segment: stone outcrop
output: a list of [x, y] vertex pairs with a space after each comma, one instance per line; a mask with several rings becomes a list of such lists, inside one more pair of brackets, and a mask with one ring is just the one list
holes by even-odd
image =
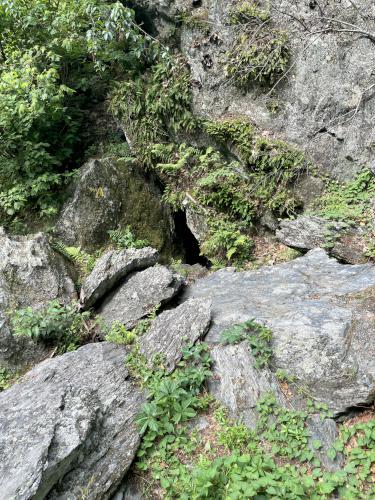
[[305, 256], [290, 262], [256, 271], [236, 272], [232, 269], [224, 269], [198, 281], [185, 291], [182, 299], [203, 298], [212, 300], [213, 322], [205, 340], [212, 343], [219, 343], [220, 334], [225, 328], [252, 318], [266, 324], [273, 330], [273, 368], [285, 370], [295, 376], [300, 384], [307, 386], [314, 397], [328, 404], [334, 412], [339, 413], [350, 407], [373, 401], [375, 388], [375, 357], [373, 337], [373, 327], [375, 315], [371, 301], [375, 293], [375, 267], [369, 264], [349, 266], [340, 264], [320, 249], [311, 251]]
[[182, 277], [163, 266], [154, 266], [131, 275], [125, 282], [107, 296], [98, 311], [100, 315], [109, 326], [115, 321], [119, 321], [127, 328], [133, 328], [140, 319], [148, 315], [157, 305], [163, 305], [173, 298], [180, 289], [185, 280]]
[[85, 490], [85, 498], [103, 500], [108, 498], [120, 482], [133, 459], [139, 443], [139, 437], [134, 420], [145, 397], [133, 384], [124, 363], [125, 349], [108, 343], [86, 345], [75, 352], [45, 361], [37, 366], [24, 377], [19, 384], [0, 394], [0, 423], [2, 431], [0, 437], [0, 480], [2, 497], [9, 499], [49, 498], [54, 499], [60, 498], [79, 499]]
[[68, 245], [79, 246], [89, 251], [96, 249], [104, 245], [108, 240], [108, 230], [115, 229], [119, 226], [124, 227], [129, 224], [139, 238], [147, 239], [151, 245], [168, 252], [172, 244], [173, 233], [174, 229], [172, 219], [168, 209], [161, 201], [161, 195], [155, 183], [144, 175], [134, 166], [122, 161], [111, 158], [91, 159], [81, 169], [78, 177], [71, 187], [71, 195], [63, 207], [56, 224], [54, 235]]
[[112, 250], [107, 252], [101, 257], [97, 261], [94, 268], [82, 285], [80, 297], [81, 303], [84, 308], [90, 308], [123, 279], [132, 272], [138, 270], [154, 265], [157, 261], [159, 256], [158, 251], [149, 247], [141, 249], [125, 249], [121, 251]]
[[363, 263], [369, 260], [363, 255], [366, 248], [365, 241], [365, 232], [358, 227], [350, 227], [346, 224], [339, 222], [330, 221], [318, 216], [302, 216], [292, 220], [284, 220], [280, 222], [280, 227], [276, 232], [276, 236], [283, 244], [297, 249], [306, 250], [310, 250], [314, 248], [329, 246], [332, 255], [346, 262], [353, 264]]
[[156, 318], [146, 336], [141, 339], [141, 347], [140, 351], [147, 359], [151, 359], [156, 353], [162, 353], [165, 358], [165, 365], [168, 371], [172, 371], [181, 357], [181, 350], [187, 345], [196, 343], [196, 341], [204, 337], [209, 327], [211, 320], [211, 305], [209, 301], [200, 299], [190, 299], [174, 309], [163, 312]]
[[67, 303], [76, 298], [75, 288], [61, 257], [52, 250], [45, 236], [41, 233], [31, 236], [8, 236], [3, 229], [0, 229], [0, 364], [4, 364], [19, 368], [26, 364], [38, 361], [46, 354], [41, 347], [23, 338], [15, 338], [11, 336], [6, 319], [7, 311], [28, 307], [39, 309], [52, 300], [57, 299], [63, 303]]

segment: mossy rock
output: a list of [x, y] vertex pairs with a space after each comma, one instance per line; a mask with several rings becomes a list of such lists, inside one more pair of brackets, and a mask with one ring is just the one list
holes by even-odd
[[173, 230], [173, 222], [168, 209], [162, 202], [159, 190], [155, 181], [144, 173], [135, 163], [128, 160], [112, 158], [92, 159], [82, 167], [79, 176], [73, 187], [73, 194], [65, 204], [58, 219], [53, 235], [68, 245], [79, 247], [90, 252], [106, 245], [109, 239], [108, 231], [130, 225], [136, 237], [147, 240], [151, 246], [155, 247], [163, 254], [171, 254], [172, 250]]

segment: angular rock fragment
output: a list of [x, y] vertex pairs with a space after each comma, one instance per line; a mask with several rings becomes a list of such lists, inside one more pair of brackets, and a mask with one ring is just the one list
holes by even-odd
[[150, 178], [145, 176], [138, 168], [113, 158], [91, 159], [82, 166], [76, 179], [71, 187], [72, 192], [71, 196], [64, 205], [55, 226], [54, 233], [56, 237], [68, 245], [81, 247], [87, 251], [92, 251], [104, 245], [109, 239], [108, 230], [115, 229], [119, 226], [123, 227], [130, 225], [140, 237], [147, 237], [151, 245], [160, 248], [171, 248], [173, 233], [173, 223], [169, 208], [162, 203], [159, 188]]
[[146, 268], [153, 265], [157, 262], [159, 255], [156, 249], [148, 247], [140, 249], [135, 249], [131, 248], [118, 251], [113, 250], [106, 253], [98, 259], [93, 270], [83, 283], [80, 298], [82, 306], [87, 309], [91, 307], [124, 278], [133, 271]]
[[[341, 469], [344, 464], [344, 459], [342, 453], [337, 453], [334, 459], [329, 458], [327, 454], [328, 450], [332, 449], [334, 444], [338, 438], [338, 434], [336, 424], [333, 419], [324, 419], [319, 415], [312, 415], [307, 420], [308, 427], [311, 434], [309, 443], [317, 458], [321, 461], [322, 467], [331, 472], [334, 472]], [[320, 441], [320, 447], [317, 449], [312, 445], [315, 440]]]
[[133, 328], [140, 319], [148, 315], [156, 306], [165, 304], [177, 294], [184, 282], [182, 277], [163, 266], [154, 266], [131, 275], [124, 283], [107, 296], [98, 312], [105, 322], [110, 326], [113, 321], [118, 321], [126, 326], [126, 328]]
[[363, 231], [358, 228], [348, 228], [344, 223], [329, 221], [321, 217], [315, 216], [302, 216], [292, 220], [283, 220], [280, 224], [280, 229], [276, 231], [276, 237], [284, 244], [291, 247], [304, 250], [308, 250], [320, 247], [330, 246], [330, 253], [343, 261], [354, 264], [366, 262], [368, 259], [364, 256], [365, 244]]
[[211, 354], [213, 361], [213, 375], [209, 382], [209, 390], [214, 396], [218, 400], [229, 410], [231, 416], [239, 419], [249, 427], [254, 429], [257, 423], [258, 415], [256, 404], [261, 397], [270, 392], [275, 393], [280, 404], [285, 405], [285, 400], [278, 387], [277, 381], [268, 369], [258, 370], [254, 365], [255, 361], [248, 343], [245, 341], [235, 345], [224, 345], [216, 346], [211, 350]]
[[198, 300], [189, 300], [174, 309], [166, 311], [160, 314], [153, 323], [149, 331], [145, 337], [141, 338], [141, 352], [148, 360], [154, 355], [160, 353], [165, 357], [165, 365], [169, 371], [173, 370], [176, 364], [181, 358], [181, 351], [184, 346], [191, 343], [194, 344], [198, 339], [203, 338], [209, 327], [211, 320], [211, 305], [209, 300], [196, 299]]

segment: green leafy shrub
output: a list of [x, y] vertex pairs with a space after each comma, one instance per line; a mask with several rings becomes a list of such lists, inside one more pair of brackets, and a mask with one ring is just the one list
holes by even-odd
[[9, 225], [13, 219], [32, 210], [46, 216], [53, 215], [56, 211], [59, 199], [56, 195], [60, 188], [69, 178], [66, 173], [75, 167], [72, 157], [79, 158], [79, 150], [86, 145], [80, 143], [82, 128], [86, 124], [85, 113], [94, 101], [103, 100], [112, 78], [120, 70], [135, 69], [158, 52], [156, 45], [135, 25], [134, 12], [119, 2], [103, 2], [99, 0], [65, 0], [57, 2], [42, 0], [16, 1], [2, 1], [0, 8], [0, 218]]
[[268, 328], [252, 319], [240, 324], [237, 324], [223, 331], [221, 335], [221, 342], [225, 344], [236, 344], [242, 341], [246, 340], [249, 344], [255, 359], [255, 363], [258, 368], [261, 368], [269, 364], [272, 354], [270, 343], [272, 339], [272, 331]]
[[[143, 438], [143, 442], [137, 457], [145, 457], [150, 446], [156, 439], [173, 432], [175, 426], [195, 416], [197, 410], [201, 405], [198, 395], [203, 383], [210, 374], [210, 368], [211, 362], [207, 347], [204, 343], [193, 346], [189, 346], [183, 350], [183, 357], [177, 369], [170, 376], [162, 367], [150, 374], [146, 378], [150, 401], [144, 405], [137, 419], [141, 434], [146, 433]], [[137, 465], [142, 469], [142, 464]]]
[[215, 267], [221, 267], [230, 264], [240, 266], [251, 258], [251, 252], [253, 245], [251, 238], [239, 230], [237, 225], [222, 219], [209, 221], [210, 230], [208, 236], [201, 246], [201, 253], [209, 258]]
[[196, 124], [190, 109], [191, 104], [190, 81], [190, 74], [183, 60], [169, 56], [159, 60], [147, 73], [130, 81], [123, 81], [117, 84], [111, 96], [110, 103], [110, 108], [113, 114], [123, 122], [129, 135], [132, 148], [143, 161], [147, 161], [147, 154], [153, 143], [165, 141], [168, 137], [169, 132], [176, 134], [181, 130], [188, 131], [194, 129]]
[[149, 245], [148, 240], [137, 239], [134, 235], [132, 231], [130, 226], [126, 226], [126, 229], [119, 229], [107, 231], [112, 242], [118, 249], [131, 248], [143, 248]]
[[11, 314], [11, 321], [12, 331], [15, 336], [21, 336], [28, 337], [36, 342], [40, 342], [44, 344], [55, 344], [65, 350], [72, 350], [78, 346], [82, 337], [85, 322], [90, 316], [89, 312], [78, 313], [76, 305], [63, 305], [57, 300], [53, 300], [40, 310], [34, 310], [30, 307], [18, 310]]

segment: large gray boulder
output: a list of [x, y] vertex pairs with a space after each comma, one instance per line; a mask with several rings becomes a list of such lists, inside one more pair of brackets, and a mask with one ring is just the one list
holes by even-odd
[[363, 255], [366, 248], [364, 231], [357, 227], [352, 227], [348, 228], [347, 224], [328, 220], [318, 216], [302, 216], [292, 220], [284, 220], [280, 222], [280, 227], [276, 232], [276, 237], [284, 244], [291, 247], [304, 250], [309, 250], [315, 248], [329, 246], [331, 254], [344, 261], [352, 264], [365, 263], [368, 259]]
[[147, 247], [142, 249], [126, 249], [119, 251], [112, 250], [107, 252], [101, 257], [97, 261], [94, 268], [90, 274], [85, 280], [82, 285], [80, 296], [81, 305], [85, 308], [90, 308], [108, 292], [131, 272], [151, 266], [157, 262], [159, 255], [155, 249]]
[[146, 336], [141, 339], [141, 347], [140, 351], [147, 359], [151, 359], [156, 353], [162, 353], [164, 358], [164, 364], [168, 371], [172, 371], [181, 357], [181, 353], [184, 346], [191, 344], [195, 344], [197, 340], [203, 338], [209, 328], [211, 320], [211, 305], [210, 301], [199, 299], [191, 299], [178, 306], [177, 308], [163, 312], [156, 318]]
[[182, 277], [163, 266], [155, 266], [133, 274], [122, 284], [116, 289], [111, 292], [105, 299], [98, 312], [104, 320], [106, 324], [111, 325], [113, 321], [118, 321], [126, 326], [126, 328], [133, 328], [140, 319], [148, 315], [158, 304], [163, 305], [172, 299], [178, 292], [185, 280]]
[[133, 384], [124, 363], [125, 349], [108, 343], [86, 345], [75, 352], [42, 362], [26, 375], [19, 384], [0, 394], [0, 488], [2, 498], [25, 500], [31, 498], [64, 498], [78, 500], [85, 491], [85, 498], [101, 500], [109, 498], [125, 474], [135, 455], [139, 442], [139, 437], [134, 420], [144, 399], [143, 395]]
[[31, 364], [41, 359], [45, 354], [44, 349], [25, 339], [11, 337], [6, 318], [8, 311], [31, 306], [34, 309], [39, 309], [55, 298], [66, 304], [77, 297], [74, 284], [69, 276], [62, 258], [52, 250], [45, 236], [41, 233], [31, 236], [8, 236], [2, 228], [0, 228], [0, 364], [8, 365], [15, 368], [21, 368], [26, 364]]
[[256, 407], [258, 400], [263, 396], [271, 392], [276, 395], [279, 403], [285, 406], [286, 402], [280, 390], [274, 375], [267, 369], [260, 370], [255, 367], [255, 361], [248, 343], [245, 341], [235, 345], [219, 345], [212, 348], [211, 353], [213, 364], [213, 375], [209, 382], [209, 390], [215, 398], [228, 408], [231, 416], [237, 418], [251, 428], [255, 429], [258, 418], [258, 413]]
[[138, 238], [147, 239], [151, 245], [168, 252], [172, 244], [173, 234], [173, 222], [168, 207], [162, 203], [160, 190], [150, 177], [146, 177], [137, 167], [120, 159], [111, 158], [91, 159], [81, 167], [77, 178], [71, 187], [71, 195], [64, 205], [55, 226], [54, 234], [66, 244], [74, 246], [79, 246], [89, 251], [102, 247], [108, 240], [108, 231], [120, 227], [130, 225]]
[[290, 262], [256, 271], [236, 272], [232, 269], [224, 269], [196, 282], [185, 291], [182, 299], [203, 298], [212, 300], [213, 322], [206, 338], [207, 342], [217, 343], [223, 330], [231, 325], [253, 318], [268, 325], [273, 330], [273, 355], [272, 366], [276, 369], [283, 369], [297, 377], [298, 383], [308, 387], [312, 395], [328, 404], [333, 411], [339, 413], [350, 407], [370, 402], [374, 399], [375, 383], [375, 346], [373, 340], [373, 326], [375, 319], [372, 301], [375, 293], [375, 266], [369, 264], [349, 266], [340, 264], [320, 249], [311, 251], [305, 256]]

